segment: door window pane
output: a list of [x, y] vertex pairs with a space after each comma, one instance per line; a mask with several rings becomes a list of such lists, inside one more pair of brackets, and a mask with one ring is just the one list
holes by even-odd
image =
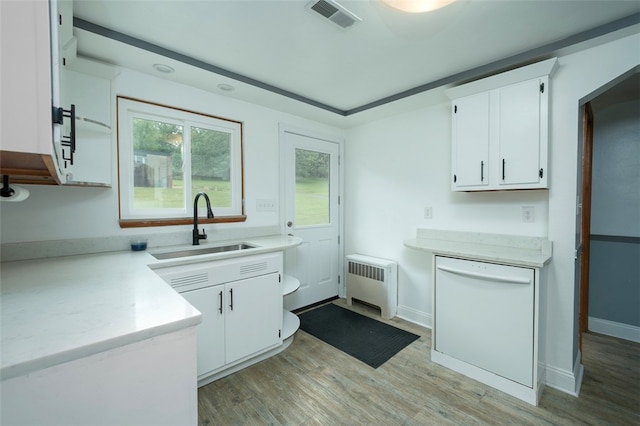
[[330, 154], [296, 148], [295, 157], [296, 166], [295, 207], [295, 224], [298, 226], [330, 224], [330, 208], [329, 203], [330, 195], [329, 191], [330, 173]]
[[182, 165], [183, 163], [182, 146], [183, 126], [143, 119], [135, 118], [132, 120], [133, 130], [133, 177], [134, 182], [133, 205], [134, 209], [165, 208], [174, 208], [183, 206], [184, 191]]
[[197, 127], [191, 127], [191, 156], [192, 178], [192, 193], [205, 192], [209, 195], [212, 205], [218, 208], [223, 207], [231, 207], [231, 134], [227, 132]]

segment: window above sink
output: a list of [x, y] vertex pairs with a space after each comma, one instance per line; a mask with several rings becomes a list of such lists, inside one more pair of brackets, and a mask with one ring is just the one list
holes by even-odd
[[[203, 219], [201, 223], [244, 221], [243, 190], [242, 122], [232, 120], [124, 97], [118, 97], [118, 143], [120, 210], [120, 227], [130, 227], [175, 225], [192, 223], [192, 199], [197, 192], [206, 192], [211, 196], [215, 219]], [[198, 211], [199, 216], [205, 215]]]

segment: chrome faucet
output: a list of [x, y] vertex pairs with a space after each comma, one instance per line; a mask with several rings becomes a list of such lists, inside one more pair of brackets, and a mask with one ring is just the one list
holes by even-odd
[[196, 194], [194, 201], [194, 218], [193, 222], [194, 224], [194, 228], [192, 232], [192, 245], [199, 245], [199, 240], [208, 238], [203, 227], [202, 233], [199, 233], [198, 226], [198, 208], [197, 206], [200, 196], [204, 196], [206, 202], [207, 214], [207, 218], [214, 218], [214, 215], [212, 211], [209, 198], [207, 194], [203, 192], [200, 192]]

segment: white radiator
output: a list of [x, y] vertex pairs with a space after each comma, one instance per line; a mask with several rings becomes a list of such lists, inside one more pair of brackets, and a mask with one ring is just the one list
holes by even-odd
[[347, 299], [347, 304], [352, 306], [352, 300], [355, 299], [377, 306], [381, 309], [381, 316], [386, 319], [390, 319], [396, 315], [397, 307], [397, 262], [390, 260], [355, 254], [346, 256], [347, 264], [346, 289]]

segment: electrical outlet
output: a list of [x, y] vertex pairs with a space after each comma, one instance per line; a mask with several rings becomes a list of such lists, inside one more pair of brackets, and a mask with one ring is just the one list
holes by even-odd
[[535, 208], [532, 206], [523, 206], [522, 209], [522, 222], [527, 223], [531, 223], [535, 222]]
[[433, 211], [432, 207], [425, 207], [424, 210], [424, 218], [427, 219], [432, 219], [433, 215]]
[[256, 211], [261, 212], [275, 212], [276, 210], [276, 201], [272, 199], [258, 199], [256, 202]]

